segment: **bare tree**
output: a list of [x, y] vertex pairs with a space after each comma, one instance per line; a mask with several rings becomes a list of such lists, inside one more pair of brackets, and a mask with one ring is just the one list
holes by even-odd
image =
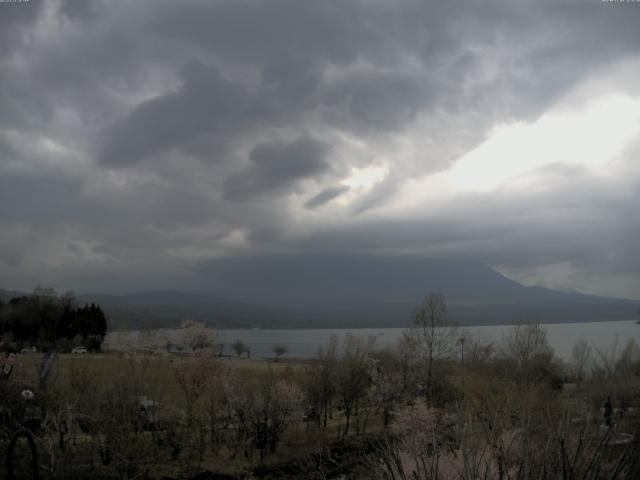
[[612, 343], [610, 348], [602, 349], [595, 347], [595, 351], [597, 355], [596, 359], [594, 361], [594, 370], [600, 377], [611, 378], [615, 375], [615, 367], [618, 360], [619, 337], [616, 335]]
[[233, 420], [236, 427], [236, 441], [235, 450], [244, 450], [245, 457], [250, 458], [254, 447], [259, 451], [261, 462], [267, 453], [275, 453], [282, 434], [291, 423], [291, 419], [299, 417], [299, 409], [301, 402], [301, 392], [298, 385], [276, 371], [269, 369], [258, 378], [231, 378], [229, 384], [226, 386], [229, 404], [232, 410]]
[[620, 354], [620, 356], [617, 360], [615, 365], [616, 373], [624, 377], [628, 377], [636, 375], [640, 372], [640, 348], [634, 338], [629, 338], [625, 347]]
[[576, 383], [579, 384], [585, 379], [587, 366], [591, 358], [592, 348], [585, 340], [580, 340], [572, 347], [572, 361], [574, 373], [574, 378]]
[[179, 332], [180, 339], [182, 344], [189, 347], [194, 351], [199, 350], [208, 350], [213, 351], [216, 347], [216, 334], [214, 329], [208, 327], [203, 323], [188, 320], [183, 322], [182, 323]]
[[185, 361], [178, 365], [175, 373], [177, 382], [184, 396], [185, 404], [187, 425], [191, 426], [194, 421], [194, 414], [195, 406], [199, 399], [205, 392], [212, 381], [216, 372], [218, 366], [213, 359], [213, 357], [200, 354]]
[[236, 354], [238, 358], [244, 353], [248, 352], [248, 348], [246, 344], [240, 340], [237, 340], [233, 342], [232, 347], [233, 350]]
[[431, 293], [424, 300], [414, 315], [415, 325], [410, 334], [414, 338], [418, 350], [425, 360], [427, 373], [426, 386], [426, 392], [427, 398], [431, 399], [432, 393], [434, 359], [450, 358], [454, 352], [457, 328], [452, 323], [448, 314], [445, 295], [438, 293]]
[[343, 434], [348, 435], [350, 428], [350, 422], [353, 415], [358, 415], [359, 407], [363, 400], [371, 383], [372, 377], [373, 362], [369, 355], [372, 350], [376, 337], [370, 337], [366, 339], [347, 334], [344, 340], [344, 355], [338, 365], [337, 378], [337, 395], [345, 417], [345, 428]]
[[306, 416], [308, 420], [314, 420], [326, 430], [327, 425], [332, 403], [336, 395], [337, 369], [338, 360], [337, 357], [337, 352], [339, 341], [337, 336], [332, 335], [326, 345], [319, 347], [318, 356], [318, 362], [312, 366], [308, 373], [304, 378], [304, 384], [307, 407]]
[[405, 381], [406, 370], [403, 361], [403, 357], [399, 355], [397, 349], [385, 349], [376, 354], [375, 363], [372, 380], [373, 384], [372, 397], [373, 403], [382, 410], [383, 425], [386, 429], [389, 426], [394, 408], [396, 404], [406, 392]]
[[504, 354], [517, 362], [519, 366], [526, 367], [533, 357], [541, 353], [547, 352], [550, 348], [548, 344], [546, 329], [539, 322], [529, 322], [515, 325], [509, 332], [506, 337], [504, 343]]
[[276, 362], [279, 361], [280, 357], [287, 353], [289, 351], [288, 350], [285, 346], [281, 345], [274, 345], [272, 348], [273, 353], [276, 355]]
[[378, 446], [378, 455], [374, 456], [372, 468], [373, 478], [377, 480], [404, 480], [411, 479], [422, 480], [442, 478], [465, 478], [446, 464], [446, 460], [450, 459], [453, 455], [456, 447], [455, 428], [455, 417], [445, 411], [427, 407], [421, 404], [400, 411], [390, 430], [392, 435], [385, 437]]

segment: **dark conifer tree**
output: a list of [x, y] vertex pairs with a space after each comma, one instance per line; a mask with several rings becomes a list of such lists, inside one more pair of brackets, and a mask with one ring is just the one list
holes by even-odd
[[45, 289], [39, 288], [31, 295], [12, 298], [7, 304], [2, 304], [0, 308], [0, 334], [11, 333], [17, 342], [22, 344], [37, 345], [41, 348], [47, 349], [55, 346], [61, 338], [70, 341], [78, 335], [82, 337], [84, 345], [91, 350], [95, 351], [99, 350], [106, 334], [107, 328], [107, 322], [104, 313], [100, 307], [94, 303], [80, 307], [76, 307], [75, 300], [67, 294], [63, 297], [58, 297], [52, 289]]

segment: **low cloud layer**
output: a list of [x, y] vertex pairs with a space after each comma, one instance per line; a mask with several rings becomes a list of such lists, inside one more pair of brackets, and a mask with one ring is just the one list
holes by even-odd
[[[524, 175], [484, 189], [452, 187], [441, 180], [472, 151], [512, 124], [527, 128], [542, 117], [583, 110], [595, 100], [617, 97], [623, 106], [640, 100], [639, 75], [640, 9], [636, 5], [580, 1], [470, 2], [421, 2], [170, 1], [34, 0], [0, 6], [0, 287], [29, 289], [39, 282], [82, 291], [130, 291], [162, 286], [207, 291], [206, 279], [199, 277], [199, 266], [223, 256], [341, 252], [462, 257], [484, 262], [523, 282], [595, 293], [640, 298], [639, 231], [640, 171], [637, 167], [639, 123], [628, 123], [629, 136], [599, 164], [587, 163], [577, 154], [539, 163]], [[527, 144], [509, 151], [503, 165], [522, 163]], [[603, 145], [611, 132], [601, 131]]]

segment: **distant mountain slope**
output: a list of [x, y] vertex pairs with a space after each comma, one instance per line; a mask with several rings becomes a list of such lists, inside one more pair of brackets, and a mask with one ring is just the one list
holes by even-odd
[[397, 256], [349, 255], [318, 255], [314, 256], [269, 256], [219, 259], [207, 265], [200, 273], [207, 278], [210, 289], [227, 298], [241, 298], [245, 301], [280, 307], [296, 308], [314, 314], [314, 319], [332, 323], [354, 325], [406, 325], [419, 302], [428, 292], [439, 291], [446, 295], [452, 314], [461, 324], [506, 323], [532, 318], [547, 322], [618, 320], [635, 318], [638, 302], [556, 291], [538, 287], [526, 287], [509, 279], [492, 269], [477, 263], [459, 260], [442, 260]]
[[19, 291], [11, 290], [0, 289], [0, 299], [6, 302], [12, 298], [24, 295], [27, 295], [24, 293]]
[[141, 293], [122, 295], [88, 294], [79, 295], [78, 300], [82, 303], [96, 303], [102, 306], [113, 325], [122, 328], [151, 328], [176, 326], [181, 320], [190, 319], [202, 321], [218, 327], [237, 328], [261, 326], [266, 324], [273, 327], [286, 327], [292, 320], [292, 313], [277, 308], [252, 305], [210, 295], [203, 295], [167, 290], [155, 290]]
[[[286, 327], [299, 324], [303, 319], [299, 313], [276, 308], [248, 304], [209, 295], [203, 295], [167, 290], [155, 290], [140, 293], [121, 295], [99, 294], [81, 294], [76, 297], [79, 304], [95, 303], [101, 306], [107, 317], [111, 329], [133, 329], [172, 328], [177, 326], [184, 320], [188, 319], [202, 321], [210, 325], [223, 328]], [[0, 298], [5, 302], [14, 297], [28, 295], [30, 293], [17, 291], [0, 289]]]
[[524, 287], [489, 268], [472, 262], [449, 260], [435, 260], [407, 257], [350, 255], [327, 256], [271, 256], [221, 259], [211, 263], [207, 269], [208, 283], [211, 290], [227, 297], [236, 297], [241, 292], [246, 301], [282, 306], [310, 307], [323, 307], [329, 300], [334, 306], [362, 308], [362, 301], [374, 301], [378, 303], [414, 303], [430, 291], [440, 291], [452, 298], [498, 303], [516, 298], [525, 298], [531, 296]]
[[[453, 319], [462, 324], [500, 324], [532, 319], [544, 322], [635, 320], [640, 302], [557, 291], [536, 287], [526, 287], [509, 279], [492, 269], [474, 262], [391, 256], [345, 255], [318, 255], [314, 256], [268, 256], [219, 259], [204, 266], [198, 273], [206, 281], [207, 289], [217, 295], [205, 295], [166, 290], [123, 295], [85, 294], [78, 297], [81, 303], [96, 303], [102, 306], [113, 328], [140, 328], [173, 327], [186, 318], [204, 321], [219, 328], [286, 327], [340, 327], [409, 326], [414, 310], [427, 293], [438, 291], [445, 294]], [[0, 291], [0, 296], [9, 297], [19, 292]]]

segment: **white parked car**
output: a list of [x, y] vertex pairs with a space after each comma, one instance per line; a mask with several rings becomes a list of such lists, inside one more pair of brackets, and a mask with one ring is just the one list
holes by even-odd
[[71, 351], [72, 354], [87, 354], [87, 349], [84, 347], [74, 347]]

